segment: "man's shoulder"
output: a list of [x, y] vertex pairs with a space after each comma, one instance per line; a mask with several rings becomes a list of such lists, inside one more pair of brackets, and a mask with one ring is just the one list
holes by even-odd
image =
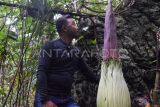
[[56, 43], [57, 45], [58, 39], [54, 40], [49, 41], [42, 46], [45, 48], [55, 48]]

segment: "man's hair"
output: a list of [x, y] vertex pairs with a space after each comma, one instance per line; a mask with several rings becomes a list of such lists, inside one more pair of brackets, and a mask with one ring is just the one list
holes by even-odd
[[62, 31], [62, 29], [63, 25], [67, 24], [67, 19], [72, 18], [70, 15], [63, 15], [59, 18], [58, 19], [56, 22], [56, 28], [58, 33], [60, 34]]

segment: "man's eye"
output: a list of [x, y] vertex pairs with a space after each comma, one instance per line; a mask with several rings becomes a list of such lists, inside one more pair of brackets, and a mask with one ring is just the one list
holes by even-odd
[[72, 25], [75, 25], [75, 23], [72, 23]]

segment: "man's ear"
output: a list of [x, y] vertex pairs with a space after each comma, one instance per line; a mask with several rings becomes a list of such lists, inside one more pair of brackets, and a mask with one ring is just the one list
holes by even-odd
[[65, 32], [67, 31], [67, 29], [66, 25], [63, 25], [62, 27], [62, 31]]

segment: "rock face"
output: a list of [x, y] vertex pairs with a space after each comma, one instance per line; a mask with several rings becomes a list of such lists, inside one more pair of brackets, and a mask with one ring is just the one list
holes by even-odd
[[117, 27], [118, 25], [118, 35], [119, 39], [121, 42], [121, 46], [122, 48], [127, 50], [128, 52], [128, 54], [132, 61], [138, 68], [142, 70], [141, 74], [142, 74], [144, 80], [147, 84], [149, 88], [153, 87], [154, 81], [154, 75], [156, 67], [156, 33], [160, 24], [160, 20], [159, 22], [160, 16], [160, 5], [157, 3], [159, 2], [148, 0], [137, 0], [133, 6], [126, 11], [125, 11], [120, 15], [122, 16], [117, 17], [118, 22]]
[[[127, 70], [128, 69], [129, 70], [131, 65], [132, 66], [136, 67], [136, 72], [141, 78], [144, 83], [143, 85], [147, 86], [149, 90], [154, 87], [154, 83], [156, 64], [156, 32], [157, 32], [160, 25], [160, 1], [158, 0], [135, 0], [134, 4], [130, 7], [127, 8], [123, 11], [118, 14], [120, 15], [116, 15], [117, 23], [117, 31], [119, 43], [120, 52], [122, 61], [124, 65], [123, 67]], [[81, 107], [96, 107], [96, 96], [97, 92], [98, 84], [91, 83], [86, 81], [84, 76], [79, 72], [78, 73], [74, 75], [76, 79], [74, 84], [73, 85], [73, 90], [72, 90], [74, 98], [75, 98]], [[104, 20], [100, 19], [97, 19], [94, 21], [96, 26], [93, 26], [91, 23], [87, 31], [87, 35], [93, 35], [96, 39], [97, 37], [97, 43], [100, 51], [103, 43], [103, 26]], [[95, 74], [100, 74], [100, 67], [97, 73], [95, 70]], [[99, 64], [101, 59], [100, 59], [96, 62], [98, 66]], [[94, 47], [90, 47], [91, 51], [93, 48], [98, 49], [93, 46]], [[94, 61], [91, 61], [87, 63], [94, 63]], [[127, 77], [124, 78], [127, 80]], [[96, 57], [99, 58], [101, 57]], [[94, 67], [93, 65], [91, 64]]]

